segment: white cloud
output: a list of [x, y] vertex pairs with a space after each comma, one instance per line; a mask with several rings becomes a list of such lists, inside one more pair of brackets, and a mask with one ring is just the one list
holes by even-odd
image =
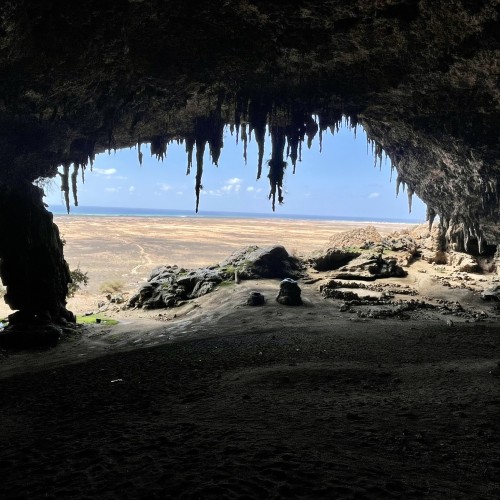
[[128, 190], [130, 192], [134, 192], [136, 190], [135, 186], [130, 186]]
[[98, 175], [105, 175], [109, 176], [113, 175], [118, 171], [114, 168], [105, 169], [97, 168], [93, 168], [92, 172], [96, 173]]
[[246, 190], [247, 192], [251, 192], [255, 191], [255, 188], [253, 186], [249, 186], [249, 188], [248, 186]]
[[105, 191], [111, 193], [115, 193], [120, 191], [121, 189], [121, 187], [109, 187], [105, 188]]
[[377, 192], [373, 192], [369, 194], [368, 197], [370, 199], [378, 198], [380, 195], [381, 194]]
[[227, 192], [239, 192], [241, 188], [241, 184], [243, 183], [243, 180], [239, 178], [232, 178], [228, 180], [227, 180], [225, 184], [222, 186], [221, 190]]
[[156, 185], [158, 185], [161, 191], [165, 191], [166, 192], [171, 190], [172, 188], [173, 187], [169, 185], [164, 183], [160, 183]]
[[180, 196], [183, 195], [183, 191], [177, 191], [176, 194]]

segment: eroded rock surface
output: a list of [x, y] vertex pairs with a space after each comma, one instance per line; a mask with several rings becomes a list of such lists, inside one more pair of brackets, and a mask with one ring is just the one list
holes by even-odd
[[[191, 270], [182, 269], [177, 266], [163, 266], [153, 270], [147, 282], [141, 285], [137, 293], [131, 297], [128, 303], [128, 307], [142, 307], [146, 309], [152, 309], [179, 306], [187, 300], [195, 299], [213, 291], [220, 283], [228, 283], [236, 281], [236, 277], [246, 280], [264, 278], [296, 278], [303, 275], [303, 266], [297, 258], [290, 256], [284, 247], [278, 246], [261, 248], [256, 246], [251, 246], [237, 251], [222, 262], [211, 267]], [[260, 305], [261, 297], [255, 297], [253, 305]]]

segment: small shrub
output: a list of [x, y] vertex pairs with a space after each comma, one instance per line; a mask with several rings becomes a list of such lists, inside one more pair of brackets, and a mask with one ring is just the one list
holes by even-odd
[[94, 324], [98, 323], [104, 325], [111, 326], [115, 325], [119, 323], [118, 321], [98, 314], [95, 314], [87, 316], [77, 316], [77, 324]]
[[72, 282], [68, 284], [68, 289], [67, 298], [74, 297], [75, 293], [80, 290], [82, 286], [87, 286], [88, 282], [88, 277], [87, 272], [82, 272], [79, 266], [75, 269], [70, 271], [70, 275]]
[[124, 283], [122, 281], [118, 280], [112, 280], [102, 283], [100, 286], [100, 292], [104, 294], [113, 294], [117, 293], [122, 292], [124, 287]]

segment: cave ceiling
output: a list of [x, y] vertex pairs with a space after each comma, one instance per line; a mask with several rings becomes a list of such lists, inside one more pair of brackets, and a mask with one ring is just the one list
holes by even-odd
[[231, 125], [243, 140], [251, 134], [262, 147], [267, 125], [272, 137], [272, 150], [254, 159], [256, 168], [270, 179], [272, 205], [281, 202], [281, 183], [285, 161], [290, 169], [303, 142], [319, 139], [322, 131], [343, 125], [364, 127], [377, 155], [388, 154], [410, 196], [414, 191], [463, 240], [476, 237], [481, 242], [500, 243], [499, 129], [500, 125], [499, 0], [336, 0], [292, 2], [285, 0], [184, 1], [142, 0], [47, 0], [5, 0], [0, 5], [0, 184], [57, 176], [57, 168], [63, 165], [62, 185], [68, 192], [97, 152], [148, 143], [152, 153], [162, 159], [170, 142], [183, 140], [198, 190], [202, 189], [203, 149], [208, 148], [215, 164], [221, 152], [224, 126]]

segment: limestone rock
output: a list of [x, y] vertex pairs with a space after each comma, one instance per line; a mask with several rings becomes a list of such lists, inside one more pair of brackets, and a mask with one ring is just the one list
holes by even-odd
[[263, 248], [252, 246], [235, 252], [219, 264], [203, 268], [188, 270], [172, 266], [160, 266], [151, 272], [148, 282], [141, 284], [136, 294], [129, 299], [128, 307], [141, 307], [147, 309], [153, 309], [177, 306], [187, 300], [198, 298], [211, 292], [223, 281], [232, 281], [237, 273], [239, 279], [298, 277], [302, 275], [302, 264], [299, 259], [290, 256], [284, 247], [278, 246]]
[[291, 278], [296, 279], [302, 276], [303, 272], [303, 267], [299, 259], [289, 255], [284, 246], [279, 246], [265, 247], [261, 248], [256, 246], [251, 246], [235, 252], [219, 264], [219, 268], [227, 273], [225, 278], [230, 279], [234, 278], [234, 272], [238, 270], [238, 278], [243, 279], [272, 278]]
[[404, 277], [408, 273], [398, 265], [395, 259], [385, 259], [380, 255], [363, 256], [351, 261], [348, 266], [341, 267], [335, 277], [337, 279], [345, 279], [371, 281], [378, 279], [393, 277]]
[[477, 273], [481, 272], [481, 268], [476, 259], [470, 255], [464, 253], [458, 252], [450, 252], [448, 255], [448, 264], [454, 267], [458, 271], [460, 272]]
[[500, 299], [500, 285], [495, 285], [491, 287], [484, 290], [481, 294], [481, 298], [484, 300], [488, 301], [492, 300], [499, 301]]
[[252, 291], [249, 296], [247, 300], [247, 305], [254, 306], [260, 306], [265, 304], [265, 296], [261, 293], [256, 291]]
[[346, 249], [359, 248], [368, 249], [382, 242], [382, 237], [374, 226], [368, 226], [338, 233], [331, 236], [328, 244], [328, 248], [339, 248]]
[[297, 306], [302, 305], [301, 290], [297, 282], [289, 278], [283, 279], [280, 284], [280, 289], [278, 295], [276, 299], [278, 303], [285, 305], [292, 306]]
[[309, 257], [308, 261], [315, 270], [322, 271], [334, 270], [346, 264], [353, 259], [360, 256], [362, 252], [339, 248], [327, 248], [315, 252]]
[[9, 325], [0, 335], [0, 347], [8, 349], [29, 350], [47, 349], [56, 346], [62, 334], [62, 328], [53, 324], [20, 324], [18, 325]]

